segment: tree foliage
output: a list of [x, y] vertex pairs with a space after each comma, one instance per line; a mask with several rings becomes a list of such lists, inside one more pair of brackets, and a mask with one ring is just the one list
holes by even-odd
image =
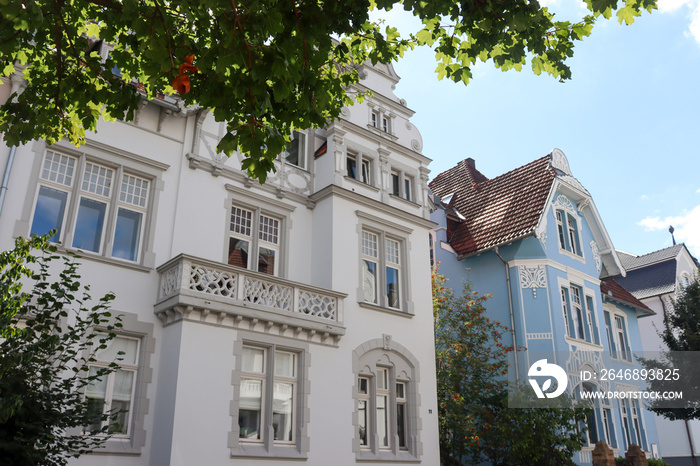
[[480, 464], [486, 461], [495, 465], [570, 465], [573, 454], [583, 446], [582, 432], [576, 428], [585, 420], [587, 409], [574, 407], [567, 397], [549, 401], [547, 408], [509, 408], [509, 392], [520, 398], [535, 398], [531, 388], [509, 387], [507, 379], [508, 355], [516, 349], [502, 342], [503, 335], [510, 332], [508, 328], [488, 317], [485, 303], [490, 296], [480, 296], [467, 284], [460, 296], [456, 296], [445, 284], [445, 277], [433, 271], [433, 304], [434, 308], [441, 462], [446, 465]]
[[697, 275], [674, 299], [672, 308], [667, 310], [664, 319], [664, 328], [659, 334], [670, 351], [662, 353], [660, 358], [648, 359], [640, 357], [640, 361], [648, 371], [662, 371], [670, 376], [655, 378], [649, 381], [649, 390], [657, 392], [682, 392], [684, 398], [670, 400], [658, 399], [651, 402], [650, 407], [654, 412], [672, 420], [681, 420], [700, 419], [700, 379], [698, 375], [697, 360], [700, 350], [700, 280]]
[[[19, 69], [30, 84], [15, 101], [10, 100], [0, 108], [0, 129], [9, 145], [44, 137], [50, 144], [64, 137], [77, 144], [84, 142], [85, 130], [95, 130], [99, 117], [133, 119], [141, 93], [152, 99], [178, 88], [183, 105], [198, 105], [213, 111], [217, 121], [226, 121], [228, 130], [217, 148], [230, 155], [235, 149], [247, 155], [244, 164], [250, 174], [263, 180], [273, 166], [273, 160], [284, 148], [292, 129], [319, 127], [338, 117], [341, 107], [353, 103], [347, 87], [359, 80], [355, 64], [367, 61], [389, 63], [410, 48], [427, 45], [434, 47], [438, 77], [468, 83], [475, 63], [490, 60], [500, 69], [521, 69], [529, 56], [534, 73], [545, 72], [563, 81], [572, 75], [566, 62], [573, 54], [574, 43], [589, 35], [595, 22], [616, 12], [620, 22], [630, 23], [645, 10], [653, 11], [656, 0], [585, 0], [589, 13], [576, 22], [555, 20], [553, 13], [536, 0], [429, 0], [339, 0], [331, 2], [286, 0], [0, 0], [0, 61], [4, 77]], [[404, 8], [422, 21], [422, 30], [402, 38], [395, 27], [370, 21], [369, 11], [373, 8], [388, 10], [395, 7]], [[104, 63], [92, 42], [97, 37], [115, 46]]]
[[[86, 386], [116, 370], [116, 362], [107, 367], [88, 369], [96, 350], [105, 349], [115, 335], [112, 330], [121, 326], [119, 317], [112, 317], [107, 308], [114, 295], [107, 294], [90, 306], [89, 287], [80, 285], [76, 259], [64, 256], [62, 269], [54, 276], [50, 272], [59, 256], [54, 255], [56, 248], [48, 243], [49, 234], [41, 238], [34, 236], [31, 240], [17, 239], [14, 249], [0, 253], [0, 463], [4, 465], [64, 465], [69, 457], [88, 453], [106, 441], [112, 413], [96, 412], [84, 397]], [[83, 426], [105, 422], [105, 427], [91, 435], [83, 435]], [[22, 291], [23, 283], [33, 283], [31, 291]]]

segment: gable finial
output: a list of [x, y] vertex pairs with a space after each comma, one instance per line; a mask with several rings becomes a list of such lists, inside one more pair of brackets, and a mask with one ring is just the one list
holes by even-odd
[[673, 232], [674, 234], [674, 228], [671, 224], [671, 226], [669, 226], [669, 233], [671, 233], [672, 238], [672, 242], [674, 246], [676, 245], [676, 241]]
[[550, 167], [556, 169], [560, 171], [565, 175], [571, 176], [571, 174], [568, 161], [564, 153], [559, 149], [554, 148], [550, 153]]

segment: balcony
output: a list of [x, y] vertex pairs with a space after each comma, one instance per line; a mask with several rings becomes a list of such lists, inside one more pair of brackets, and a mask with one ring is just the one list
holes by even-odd
[[197, 322], [288, 337], [326, 345], [337, 346], [340, 337], [346, 333], [343, 324], [343, 302], [345, 294], [303, 284], [261, 273], [181, 254], [159, 267], [159, 289], [154, 311], [165, 326], [181, 320]]

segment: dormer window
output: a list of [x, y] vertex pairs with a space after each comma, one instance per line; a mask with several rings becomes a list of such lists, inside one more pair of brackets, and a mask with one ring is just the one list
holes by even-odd
[[556, 210], [556, 217], [559, 243], [560, 248], [578, 256], [582, 256], [582, 250], [580, 245], [580, 241], [578, 229], [578, 222], [572, 215], [562, 210]]

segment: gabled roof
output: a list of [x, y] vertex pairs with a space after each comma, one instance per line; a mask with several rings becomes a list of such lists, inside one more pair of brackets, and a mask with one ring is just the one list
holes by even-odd
[[440, 198], [456, 193], [450, 203], [464, 218], [448, 240], [459, 255], [466, 255], [512, 241], [532, 233], [538, 225], [556, 176], [556, 171], [550, 166], [551, 157], [548, 155], [490, 180], [477, 170], [472, 159], [464, 160], [454, 167], [438, 175], [430, 184], [431, 190]]
[[622, 251], [618, 251], [618, 256], [620, 257], [623, 267], [628, 271], [664, 261], [675, 259], [683, 248], [685, 244], [681, 243], [672, 246], [640, 256], [636, 256]]
[[601, 293], [605, 298], [614, 300], [633, 307], [639, 313], [645, 315], [651, 315], [656, 313], [640, 301], [619, 283], [615, 279], [609, 278], [601, 281], [600, 290], [601, 288]]
[[674, 292], [676, 284], [676, 260], [670, 259], [665, 261], [651, 264], [645, 267], [629, 270], [625, 277], [616, 277], [616, 280], [639, 299], [644, 299], [649, 297]]

